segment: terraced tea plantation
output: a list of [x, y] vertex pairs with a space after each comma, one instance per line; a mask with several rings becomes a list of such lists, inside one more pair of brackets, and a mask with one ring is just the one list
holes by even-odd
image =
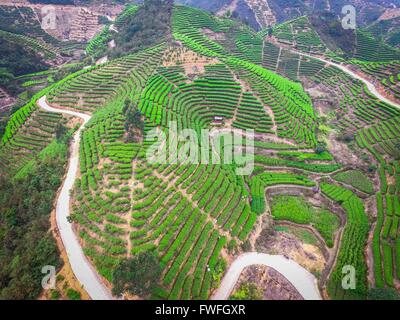
[[287, 44], [293, 46], [300, 51], [308, 52], [313, 53], [323, 53], [327, 49], [325, 45], [321, 40], [319, 36], [310, 24], [308, 17], [304, 16], [294, 20], [286, 22], [274, 28], [273, 35], [277, 38], [280, 43]]
[[380, 82], [382, 89], [386, 91], [388, 95], [392, 96], [395, 100], [400, 101], [400, 66], [398, 60], [394, 60], [389, 62], [371, 62], [355, 61], [355, 65], [357, 65], [362, 71], [373, 79]]
[[[0, 171], [3, 176], [20, 177], [30, 170], [42, 150], [68, 132], [74, 132], [90, 117], [71, 142], [69, 175], [77, 165], [72, 190], [67, 190], [70, 225], [101, 286], [119, 297], [139, 299], [209, 299], [225, 287], [220, 284], [233, 262], [243, 253], [259, 250], [259, 242], [274, 243], [283, 237], [278, 227], [311, 233], [316, 243], [306, 243], [294, 233], [289, 236], [300, 254], [292, 258], [287, 243], [264, 250], [268, 254], [288, 256], [302, 268], [313, 270], [300, 255], [309, 249], [315, 262], [321, 251], [321, 271], [309, 275], [316, 278], [322, 299], [368, 299], [374, 288], [385, 290], [400, 288], [400, 109], [371, 92], [366, 84], [320, 59], [321, 55], [354, 68], [376, 81], [379, 91], [393, 101], [400, 100], [399, 50], [387, 46], [383, 52], [369, 52], [369, 34], [359, 33], [356, 59], [347, 62], [331, 51], [305, 16], [257, 32], [238, 20], [215, 16], [201, 10], [175, 4], [172, 9], [168, 36], [159, 43], [146, 46], [136, 52], [125, 52], [108, 61], [107, 56], [114, 49], [109, 44], [141, 9], [140, 5], [131, 5], [86, 44], [84, 64], [105, 57], [103, 63], [86, 66], [53, 82], [54, 69], [18, 77], [26, 88], [38, 88], [28, 102], [12, 114], [4, 131], [0, 153]], [[146, 255], [153, 257], [159, 273], [150, 290], [135, 291], [128, 284], [118, 290], [122, 266]], [[40, 50], [50, 59], [59, 56], [58, 49], [29, 37], [0, 30], [0, 36], [10, 40], [21, 37], [34, 50]], [[343, 269], [354, 267], [356, 287], [347, 289], [342, 286]], [[58, 204], [55, 213], [59, 219]]]

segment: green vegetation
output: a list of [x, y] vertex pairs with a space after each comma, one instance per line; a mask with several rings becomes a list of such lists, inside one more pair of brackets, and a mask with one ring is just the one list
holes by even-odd
[[[79, 75], [86, 73], [90, 71], [90, 69], [84, 69], [74, 73], [73, 73], [64, 78], [57, 83], [43, 89], [37, 93], [33, 95], [29, 102], [25, 105], [12, 114], [6, 127], [4, 135], [2, 138], [2, 142], [5, 146], [9, 140], [16, 134], [18, 133], [20, 128], [29, 118], [37, 108], [36, 102], [44, 95], [48, 94], [52, 90], [58, 86], [61, 86], [70, 80]], [[52, 115], [48, 117], [56, 117], [59, 115]], [[29, 150], [33, 149], [28, 147]]]
[[355, 58], [360, 60], [371, 61], [383, 61], [400, 60], [400, 50], [394, 48], [380, 41], [379, 41], [366, 31], [357, 29], [356, 42]]
[[396, 18], [390, 19], [377, 21], [367, 28], [368, 31], [376, 37], [381, 39], [391, 46], [399, 47], [400, 41], [398, 26], [400, 21], [399, 17], [394, 17]]
[[50, 68], [56, 66], [64, 62], [66, 57], [72, 57], [72, 51], [83, 45], [69, 41], [59, 41], [41, 28], [37, 13], [31, 8], [27, 6], [22, 6], [0, 5], [0, 41], [2, 45], [0, 49], [0, 87], [6, 88], [9, 93], [16, 95], [22, 92], [24, 88], [18, 80], [19, 77], [26, 74], [53, 70]]
[[[325, 11], [318, 14], [311, 15], [310, 18], [304, 16], [276, 25], [273, 29], [273, 34], [280, 43], [293, 46], [296, 49], [308, 53], [324, 53], [333, 55], [337, 58], [353, 58], [365, 61], [386, 61], [399, 60], [400, 54], [400, 50], [389, 45], [380, 39], [380, 37], [375, 37], [369, 30], [358, 28], [355, 30], [342, 28], [341, 22], [333, 12]], [[267, 28], [259, 33], [265, 35], [268, 30]], [[392, 39], [396, 42], [396, 35]]]
[[400, 300], [400, 295], [395, 289], [391, 288], [372, 288], [368, 293], [368, 299], [371, 300]]
[[332, 247], [334, 243], [334, 234], [339, 226], [339, 218], [335, 215], [327, 210], [317, 209], [306, 202], [304, 198], [295, 196], [275, 196], [272, 201], [271, 208], [273, 218], [277, 220], [284, 220], [293, 222], [298, 224], [309, 225], [313, 226], [321, 235], [325, 240], [328, 247]]
[[311, 25], [308, 17], [304, 16], [284, 23], [277, 26], [273, 29], [273, 35], [277, 37], [278, 41], [282, 42], [282, 43], [294, 45], [297, 50], [308, 52], [314, 52], [319, 53], [323, 52], [327, 49], [324, 44], [321, 40], [318, 34]]
[[357, 60], [353, 60], [352, 63], [360, 69], [364, 73], [373, 78], [381, 83], [387, 93], [400, 100], [400, 87], [399, 89], [400, 80], [399, 76], [400, 72], [400, 64], [399, 60], [396, 60], [384, 62], [368, 62]]
[[276, 158], [272, 158], [261, 155], [255, 155], [255, 162], [262, 165], [274, 167], [290, 167], [300, 169], [307, 171], [325, 173], [333, 172], [340, 169], [340, 165], [335, 163], [325, 164], [315, 163], [306, 162], [303, 160], [296, 161]]
[[[117, 37], [117, 32], [115, 32], [115, 29], [111, 29], [111, 22], [106, 19], [106, 25], [101, 32], [97, 34], [94, 38], [90, 40], [86, 48], [86, 52], [95, 59], [98, 59], [102, 57], [108, 55], [109, 51], [108, 43], [116, 37]], [[114, 23], [115, 28], [127, 28], [127, 24], [133, 23], [132, 22], [133, 17], [139, 9], [139, 6], [135, 5], [128, 5], [123, 11], [116, 19]], [[130, 27], [134, 30], [139, 28], [141, 21], [137, 21], [137, 25]], [[142, 31], [144, 33], [144, 28], [140, 27], [143, 29]]]
[[0, 86], [5, 88], [12, 93], [17, 93], [17, 87], [14, 81], [16, 77], [26, 73], [36, 72], [46, 70], [48, 66], [45, 61], [38, 53], [41, 52], [41, 48], [38, 42], [33, 39], [27, 39], [27, 37], [16, 35], [6, 32], [0, 30], [0, 41], [2, 45], [0, 49], [1, 62], [0, 69]]
[[242, 99], [237, 113], [235, 121], [233, 122], [233, 126], [242, 129], [253, 129], [257, 132], [264, 133], [272, 133], [272, 121], [269, 115], [265, 112], [263, 107], [260, 102], [256, 99], [252, 93], [243, 93]]
[[112, 40], [112, 36], [110, 32], [110, 26], [106, 25], [103, 30], [92, 39], [91, 39], [86, 48], [86, 52], [90, 55], [95, 59], [97, 59], [103, 56], [105, 56], [108, 48], [108, 42]]
[[4, 6], [0, 5], [0, 15], [2, 19], [0, 21], [0, 30], [2, 30], [15, 34], [23, 35], [32, 38], [39, 38], [43, 39], [47, 43], [56, 46], [60, 44], [60, 41], [51, 36], [41, 28], [41, 26], [36, 14], [33, 9], [29, 7], [19, 6]]
[[[342, 206], [346, 213], [347, 221], [343, 232], [341, 245], [336, 264], [328, 283], [328, 291], [331, 296], [336, 299], [364, 299], [367, 293], [366, 270], [366, 263], [364, 257], [364, 249], [369, 228], [368, 219], [365, 213], [363, 202], [349, 190], [336, 185], [325, 183], [321, 183], [322, 192], [328, 197]], [[356, 289], [352, 290], [344, 290], [342, 287], [342, 268], [347, 265], [354, 266], [356, 273]]]
[[366, 175], [362, 172], [358, 170], [350, 170], [343, 172], [339, 173], [334, 176], [334, 179], [340, 182], [350, 185], [359, 190], [369, 194], [373, 194], [374, 192], [374, 187], [372, 183]]
[[265, 188], [270, 187], [276, 185], [297, 185], [299, 186], [312, 187], [316, 184], [305, 176], [297, 175], [289, 173], [280, 173], [266, 172], [260, 174], [253, 177], [250, 182], [251, 198], [251, 207], [254, 212], [258, 214], [264, 213], [265, 209]]
[[79, 292], [71, 288], [68, 288], [66, 292], [66, 294], [69, 300], [81, 300], [81, 296]]
[[351, 29], [345, 30], [342, 26], [342, 22], [340, 18], [339, 20], [334, 12], [326, 10], [326, 11], [311, 15], [310, 20], [312, 27], [318, 34], [321, 40], [331, 51], [345, 57], [347, 56], [351, 57], [354, 53], [356, 45], [356, 36], [355, 31]]
[[247, 282], [242, 284], [241, 284], [239, 288], [231, 295], [230, 300], [262, 300], [263, 298], [263, 293], [261, 289], [255, 283], [251, 282]]
[[41, 291], [42, 267], [46, 265], [60, 266], [60, 261], [56, 244], [52, 235], [48, 231], [50, 227], [50, 214], [57, 190], [61, 184], [67, 157], [67, 145], [69, 135], [61, 137], [58, 141], [54, 141], [36, 157], [23, 167], [15, 178], [2, 174], [0, 180], [2, 195], [0, 199], [0, 254], [2, 258], [0, 262], [0, 276], [1, 282], [0, 299], [35, 299]]
[[296, 229], [295, 227], [295, 230], [291, 230], [291, 232], [295, 235], [302, 241], [307, 244], [316, 245], [320, 244], [319, 243], [319, 242], [315, 235], [309, 231], [298, 228]]
[[112, 57], [119, 57], [128, 52], [136, 52], [163, 42], [170, 36], [170, 23], [173, 5], [173, 0], [145, 0], [142, 6], [137, 9], [133, 7], [128, 8], [128, 10], [124, 12], [119, 21], [115, 21], [119, 30], [115, 37], [116, 46], [111, 53]]
[[61, 296], [60, 292], [57, 290], [53, 289], [52, 291], [51, 289], [51, 297], [50, 295], [51, 300], [58, 300]]
[[[373, 240], [374, 268], [376, 287], [383, 291], [394, 286], [395, 279], [398, 279], [398, 272], [400, 264], [400, 259], [398, 227], [400, 212], [400, 201], [398, 196], [400, 189], [400, 167], [399, 162], [400, 156], [398, 146], [398, 138], [400, 133], [397, 125], [398, 111], [385, 106], [387, 110], [392, 112], [392, 116], [391, 114], [377, 122], [359, 130], [356, 139], [358, 146], [368, 151], [378, 163], [378, 171], [380, 182], [380, 193], [377, 194], [377, 209], [378, 215]], [[381, 64], [376, 64], [377, 70], [383, 68], [383, 63]], [[365, 68], [373, 67], [373, 64], [367, 64]]]
[[133, 295], [146, 296], [152, 293], [158, 281], [161, 274], [161, 267], [158, 258], [150, 252], [144, 252], [138, 254], [132, 258], [121, 261], [113, 272], [113, 294], [119, 296], [122, 292], [127, 292]]
[[[227, 266], [222, 253], [236, 254], [239, 248], [250, 250], [250, 234], [266, 212], [265, 191], [270, 188], [299, 188], [307, 193], [323, 194], [330, 204], [343, 207], [346, 219], [336, 264], [327, 283], [328, 294], [334, 299], [350, 299], [392, 297], [389, 288], [396, 284], [400, 276], [400, 242], [399, 238], [400, 198], [399, 111], [374, 97], [365, 86], [334, 67], [279, 47], [279, 43], [288, 44], [303, 52], [322, 54], [341, 62], [346, 55], [357, 54], [352, 64], [380, 82], [393, 97], [398, 97], [399, 73], [398, 52], [389, 46], [373, 48], [371, 36], [361, 29], [338, 40], [338, 23], [330, 24], [329, 20], [320, 21], [321, 31], [313, 19], [301, 17], [258, 32], [239, 22], [185, 6], [172, 6], [172, 1], [148, 0], [142, 5], [129, 5], [113, 24], [117, 31], [108, 24], [86, 47], [87, 54], [95, 58], [106, 55], [111, 59], [106, 63], [82, 69], [91, 58], [86, 58], [81, 62], [47, 70], [40, 64], [65, 54], [65, 47], [38, 31], [29, 10], [23, 10], [32, 29], [23, 24], [18, 11], [2, 8], [8, 28], [0, 21], [0, 37], [5, 38], [6, 69], [1, 69], [2, 85], [12, 83], [25, 88], [4, 132], [0, 154], [3, 211], [0, 217], [0, 238], [2, 242], [0, 269], [1, 297], [36, 298], [39, 289], [32, 285], [40, 275], [27, 272], [46, 259], [58, 264], [54, 243], [48, 233], [48, 215], [66, 160], [66, 125], [74, 122], [69, 118], [40, 110], [36, 101], [44, 95], [51, 105], [89, 114], [93, 117], [82, 131], [79, 155], [79, 176], [71, 193], [72, 221], [76, 224], [85, 255], [90, 259], [100, 275], [112, 283], [116, 294], [128, 293], [146, 298], [165, 299], [207, 299], [214, 288], [218, 286]], [[146, 153], [172, 147], [159, 139], [164, 134], [180, 148], [186, 144], [169, 132], [175, 125], [178, 130], [193, 129], [199, 134], [205, 129], [222, 126], [255, 130], [255, 168], [250, 176], [239, 176], [235, 170], [242, 165], [210, 162], [191, 163], [150, 161]], [[332, 247], [340, 219], [327, 210], [314, 207], [302, 197], [275, 196], [271, 204], [273, 218], [313, 227], [325, 240], [328, 247]], [[378, 214], [372, 243], [376, 292], [368, 288], [364, 251], [371, 224], [362, 199], [343, 186], [350, 185], [363, 193], [362, 198], [374, 195], [374, 186], [369, 179], [376, 172], [380, 180], [380, 192], [376, 196]], [[369, 166], [367, 175], [340, 159], [341, 153], [328, 153], [332, 132]], [[344, 290], [341, 285], [342, 269], [346, 264], [356, 267], [357, 290]], [[308, 86], [329, 94], [329, 112], [315, 107], [311, 98], [315, 92], [303, 90], [303, 79]], [[263, 295], [251, 283], [243, 285], [233, 294], [234, 299], [259, 299]], [[317, 243], [317, 238], [304, 228], [280, 227], [280, 231], [291, 232], [307, 243]], [[18, 55], [29, 55], [29, 63], [20, 66], [8, 56], [14, 48]], [[203, 158], [216, 154], [209, 145], [198, 155]], [[68, 299], [80, 299], [78, 293], [66, 286]], [[267, 34], [277, 37], [278, 44], [268, 42]], [[117, 46], [112, 50], [106, 46], [112, 38]], [[55, 290], [50, 296], [56, 300], [61, 296]], [[37, 87], [47, 86], [39, 92], [30, 94]], [[347, 51], [341, 48], [355, 40]], [[221, 161], [230, 155], [220, 153]]]

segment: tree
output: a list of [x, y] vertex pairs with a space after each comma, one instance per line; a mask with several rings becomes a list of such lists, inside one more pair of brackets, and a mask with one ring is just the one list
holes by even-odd
[[128, 135], [127, 140], [127, 142], [139, 142], [141, 137], [143, 136], [144, 126], [144, 124], [142, 120], [142, 116], [141, 112], [137, 108], [130, 105], [130, 101], [126, 99], [125, 104], [124, 109], [123, 109], [125, 113], [126, 119], [124, 126], [126, 131]]
[[116, 47], [109, 53], [110, 57], [117, 57], [127, 53], [128, 52], [136, 52], [166, 41], [172, 41], [171, 20], [173, 5], [173, 0], [146, 0], [134, 15], [129, 16], [119, 30], [118, 34], [115, 35], [115, 39]]
[[251, 250], [252, 248], [251, 244], [249, 240], [248, 240], [242, 244], [242, 248], [244, 252], [245, 251], [246, 252]]
[[73, 300], [81, 300], [81, 294], [77, 291], [71, 288], [67, 288], [67, 294], [66, 292], [68, 299]]
[[160, 278], [162, 271], [158, 257], [151, 252], [142, 252], [131, 258], [122, 260], [113, 272], [113, 287], [112, 291], [114, 295], [120, 295], [124, 292], [127, 292], [133, 295], [138, 295], [142, 297], [146, 296], [152, 293]]
[[315, 153], [317, 154], [321, 154], [326, 151], [327, 147], [327, 146], [325, 142], [318, 142], [318, 143], [315, 149]]
[[249, 283], [243, 283], [239, 288], [230, 298], [230, 300], [262, 300], [263, 298], [263, 290], [256, 285], [258, 284], [251, 282], [247, 282]]
[[55, 240], [50, 232], [50, 214], [57, 191], [61, 183], [61, 179], [67, 159], [66, 157], [68, 145], [65, 138], [62, 143], [54, 142], [47, 147], [40, 157], [36, 157], [15, 176], [8, 175], [4, 170], [0, 172], [0, 190], [2, 191], [0, 201], [0, 299], [35, 299], [42, 292], [41, 281], [43, 277], [42, 266], [51, 265], [57, 269], [62, 265]]
[[58, 123], [56, 129], [55, 133], [57, 141], [62, 141], [62, 140], [65, 136], [68, 130], [62, 123]]
[[397, 142], [395, 145], [395, 151], [396, 149], [394, 156], [395, 160], [400, 160], [400, 142]]

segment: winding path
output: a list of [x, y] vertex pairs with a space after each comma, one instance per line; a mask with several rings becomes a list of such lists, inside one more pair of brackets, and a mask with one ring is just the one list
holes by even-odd
[[70, 214], [70, 191], [74, 184], [78, 168], [80, 136], [81, 131], [90, 119], [89, 115], [68, 110], [54, 108], [48, 105], [45, 95], [37, 101], [39, 106], [46, 111], [50, 112], [66, 114], [81, 118], [84, 122], [74, 135], [67, 174], [56, 203], [56, 220], [58, 229], [72, 269], [76, 277], [88, 294], [93, 300], [111, 300], [113, 298], [107, 287], [103, 283], [96, 271], [84, 254], [81, 246], [71, 224], [67, 219]]
[[222, 280], [220, 286], [211, 298], [213, 300], [224, 300], [228, 299], [234, 288], [243, 270], [247, 267], [253, 265], [264, 265], [273, 268], [284, 276], [297, 290], [305, 300], [322, 300], [317, 284], [317, 279], [308, 271], [292, 260], [290, 260], [281, 255], [271, 255], [263, 253], [249, 252], [241, 255], [232, 263]]
[[315, 59], [337, 68], [351, 76], [351, 77], [361, 81], [365, 84], [370, 92], [380, 100], [396, 108], [400, 109], [400, 104], [394, 102], [380, 94], [373, 83], [372, 83], [363, 77], [352, 71], [350, 69], [343, 65], [333, 62], [327, 60], [320, 57], [300, 52], [295, 50], [290, 50], [294, 53], [303, 56]]

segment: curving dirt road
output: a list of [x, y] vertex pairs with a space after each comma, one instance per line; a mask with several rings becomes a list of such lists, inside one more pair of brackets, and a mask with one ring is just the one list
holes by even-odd
[[374, 84], [373, 84], [369, 81], [361, 76], [350, 70], [350, 69], [343, 65], [333, 62], [327, 60], [320, 57], [300, 52], [295, 50], [290, 50], [295, 54], [315, 59], [337, 68], [351, 76], [351, 77], [361, 81], [365, 84], [370, 92], [380, 100], [396, 108], [400, 109], [400, 104], [394, 102], [385, 97], [379, 93]]
[[249, 252], [241, 255], [232, 263], [222, 280], [220, 286], [211, 298], [213, 300], [224, 300], [228, 299], [234, 288], [243, 270], [247, 267], [253, 265], [264, 265], [273, 268], [284, 276], [297, 290], [305, 300], [322, 300], [317, 284], [317, 279], [308, 271], [292, 260], [287, 259], [281, 255], [271, 255], [263, 253]]
[[70, 191], [74, 184], [78, 168], [79, 155], [80, 133], [82, 129], [91, 118], [89, 115], [68, 110], [54, 108], [48, 105], [46, 101], [46, 95], [38, 100], [38, 105], [46, 111], [71, 115], [83, 119], [84, 123], [74, 135], [73, 144], [72, 142], [68, 169], [66, 177], [56, 203], [56, 216], [57, 226], [72, 269], [76, 277], [88, 294], [93, 300], [111, 300], [113, 298], [107, 287], [105, 286], [95, 270], [84, 254], [81, 246], [75, 234], [71, 224], [67, 219], [70, 214]]

